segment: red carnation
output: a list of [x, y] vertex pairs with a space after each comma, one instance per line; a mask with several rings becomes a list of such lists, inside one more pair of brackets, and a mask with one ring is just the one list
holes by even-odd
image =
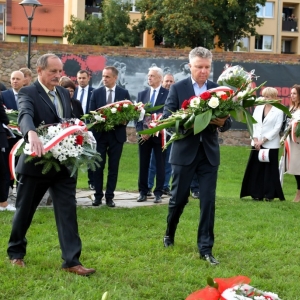
[[210, 92], [206, 91], [204, 92], [200, 95], [201, 100], [202, 99], [203, 100], [207, 100], [211, 98], [211, 96]]
[[122, 111], [122, 107], [119, 106], [117, 109], [117, 111]]
[[227, 94], [223, 94], [219, 97], [222, 98], [220, 99], [224, 101], [228, 99], [228, 98]]
[[79, 135], [77, 135], [76, 138], [76, 144], [78, 145], [82, 145], [83, 143], [83, 136]]
[[184, 100], [184, 102], [183, 102], [181, 107], [184, 109], [188, 109], [187, 108], [190, 102], [189, 100]]

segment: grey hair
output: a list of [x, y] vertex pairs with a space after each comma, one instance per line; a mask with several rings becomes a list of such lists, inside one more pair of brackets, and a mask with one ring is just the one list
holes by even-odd
[[156, 66], [152, 66], [154, 67], [151, 67], [147, 70], [152, 71], [156, 71], [161, 78], [163, 78], [164, 74], [163, 75], [163, 70], [160, 68]]
[[37, 61], [36, 66], [37, 68], [46, 69], [48, 65], [48, 59], [51, 58], [56, 58], [60, 60], [60, 58], [56, 55], [52, 53], [48, 53], [46, 54], [45, 54], [39, 57]]
[[197, 57], [209, 59], [212, 59], [212, 55], [213, 56], [211, 51], [203, 47], [197, 47], [193, 49], [192, 49], [189, 54], [189, 60], [190, 62], [193, 58]]

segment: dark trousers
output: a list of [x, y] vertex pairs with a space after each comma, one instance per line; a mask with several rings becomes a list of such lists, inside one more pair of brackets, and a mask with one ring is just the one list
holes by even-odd
[[[7, 165], [6, 161], [6, 157], [5, 152], [2, 152], [0, 148], [0, 202], [4, 202], [7, 201], [7, 196], [8, 198], [7, 191], [7, 187], [6, 189], [7, 183], [7, 178], [6, 165]], [[7, 148], [3, 148], [5, 149], [6, 152], [7, 150]]]
[[211, 254], [214, 241], [214, 230], [215, 208], [216, 187], [217, 179], [218, 166], [212, 166], [207, 159], [202, 143], [200, 143], [197, 155], [191, 165], [185, 166], [172, 164], [172, 173], [173, 177], [172, 182], [172, 190], [171, 188], [172, 197], [170, 198], [168, 211], [166, 235], [174, 238], [178, 222], [186, 204], [187, 204], [190, 191], [190, 187], [194, 174], [197, 174], [199, 182], [200, 204], [200, 221], [198, 227], [197, 242], [199, 251], [201, 255], [207, 254]]
[[65, 171], [57, 172], [55, 178], [45, 178], [45, 176], [35, 177], [24, 175], [20, 175], [16, 203], [16, 210], [13, 221], [12, 228], [7, 251], [10, 259], [24, 258], [26, 251], [26, 247], [27, 243], [26, 236], [27, 231], [31, 223], [37, 207], [48, 188], [53, 201], [54, 211], [60, 246], [62, 253], [63, 262], [62, 267], [72, 267], [80, 264], [79, 258], [81, 253], [81, 241], [78, 232], [76, 205], [76, 180]]
[[148, 180], [150, 161], [152, 149], [154, 154], [156, 163], [156, 185], [154, 191], [154, 195], [161, 196], [163, 193], [164, 184], [165, 176], [165, 152], [162, 151], [162, 144], [156, 140], [154, 140], [159, 138], [157, 137], [151, 137], [146, 141], [142, 141], [144, 142], [139, 143], [139, 174], [138, 185], [139, 191], [141, 195], [147, 195], [148, 189]]
[[114, 192], [117, 184], [119, 165], [120, 160], [122, 153], [124, 143], [117, 142], [114, 132], [103, 132], [100, 137], [97, 141], [97, 151], [100, 153], [102, 160], [100, 163], [100, 167], [96, 169], [94, 173], [95, 199], [101, 200], [103, 198], [104, 194], [103, 190], [104, 172], [106, 161], [106, 157], [108, 157], [108, 171], [106, 187], [105, 196], [106, 200], [112, 200], [114, 197]]

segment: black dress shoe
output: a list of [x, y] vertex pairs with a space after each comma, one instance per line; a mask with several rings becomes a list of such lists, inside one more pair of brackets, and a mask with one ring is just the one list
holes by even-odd
[[172, 238], [169, 236], [165, 236], [163, 239], [164, 248], [165, 247], [175, 246], [174, 245], [174, 238]]
[[137, 202], [142, 202], [147, 201], [147, 196], [145, 195], [141, 195], [137, 198]]
[[219, 264], [219, 261], [218, 261], [214, 258], [212, 254], [207, 254], [203, 255], [200, 255], [200, 259], [205, 260], [211, 264], [211, 265], [215, 265]]
[[148, 198], [149, 197], [153, 196], [152, 191], [150, 188], [147, 193]]
[[162, 203], [162, 199], [160, 195], [155, 195], [155, 198], [154, 203]]
[[193, 192], [192, 194], [192, 198], [197, 199], [199, 198], [199, 192]]
[[95, 186], [93, 184], [89, 184], [89, 189], [91, 190], [95, 190]]
[[92, 202], [92, 206], [98, 206], [102, 205], [102, 200], [101, 199], [99, 200], [100, 199], [96, 199]]
[[172, 195], [169, 188], [166, 188], [162, 190], [163, 194], [168, 196], [172, 196]]
[[106, 200], [106, 205], [109, 207], [115, 207], [115, 204], [113, 200]]

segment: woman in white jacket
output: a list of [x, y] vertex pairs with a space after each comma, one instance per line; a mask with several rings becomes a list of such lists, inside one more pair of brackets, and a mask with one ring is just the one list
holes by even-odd
[[[278, 197], [281, 200], [285, 200], [280, 182], [278, 166], [278, 158], [280, 143], [280, 137], [279, 133], [282, 126], [283, 118], [283, 112], [280, 110], [269, 104], [257, 106], [254, 111], [253, 116], [257, 123], [253, 125], [253, 138], [251, 144], [252, 148], [246, 170], [244, 176], [241, 189], [240, 197], [251, 196], [253, 200], [261, 201], [265, 198], [265, 201], [271, 201]], [[262, 96], [266, 99], [277, 99], [278, 92], [275, 88], [267, 87], [262, 92]], [[259, 149], [269, 149], [269, 162], [261, 162], [259, 159]]]

